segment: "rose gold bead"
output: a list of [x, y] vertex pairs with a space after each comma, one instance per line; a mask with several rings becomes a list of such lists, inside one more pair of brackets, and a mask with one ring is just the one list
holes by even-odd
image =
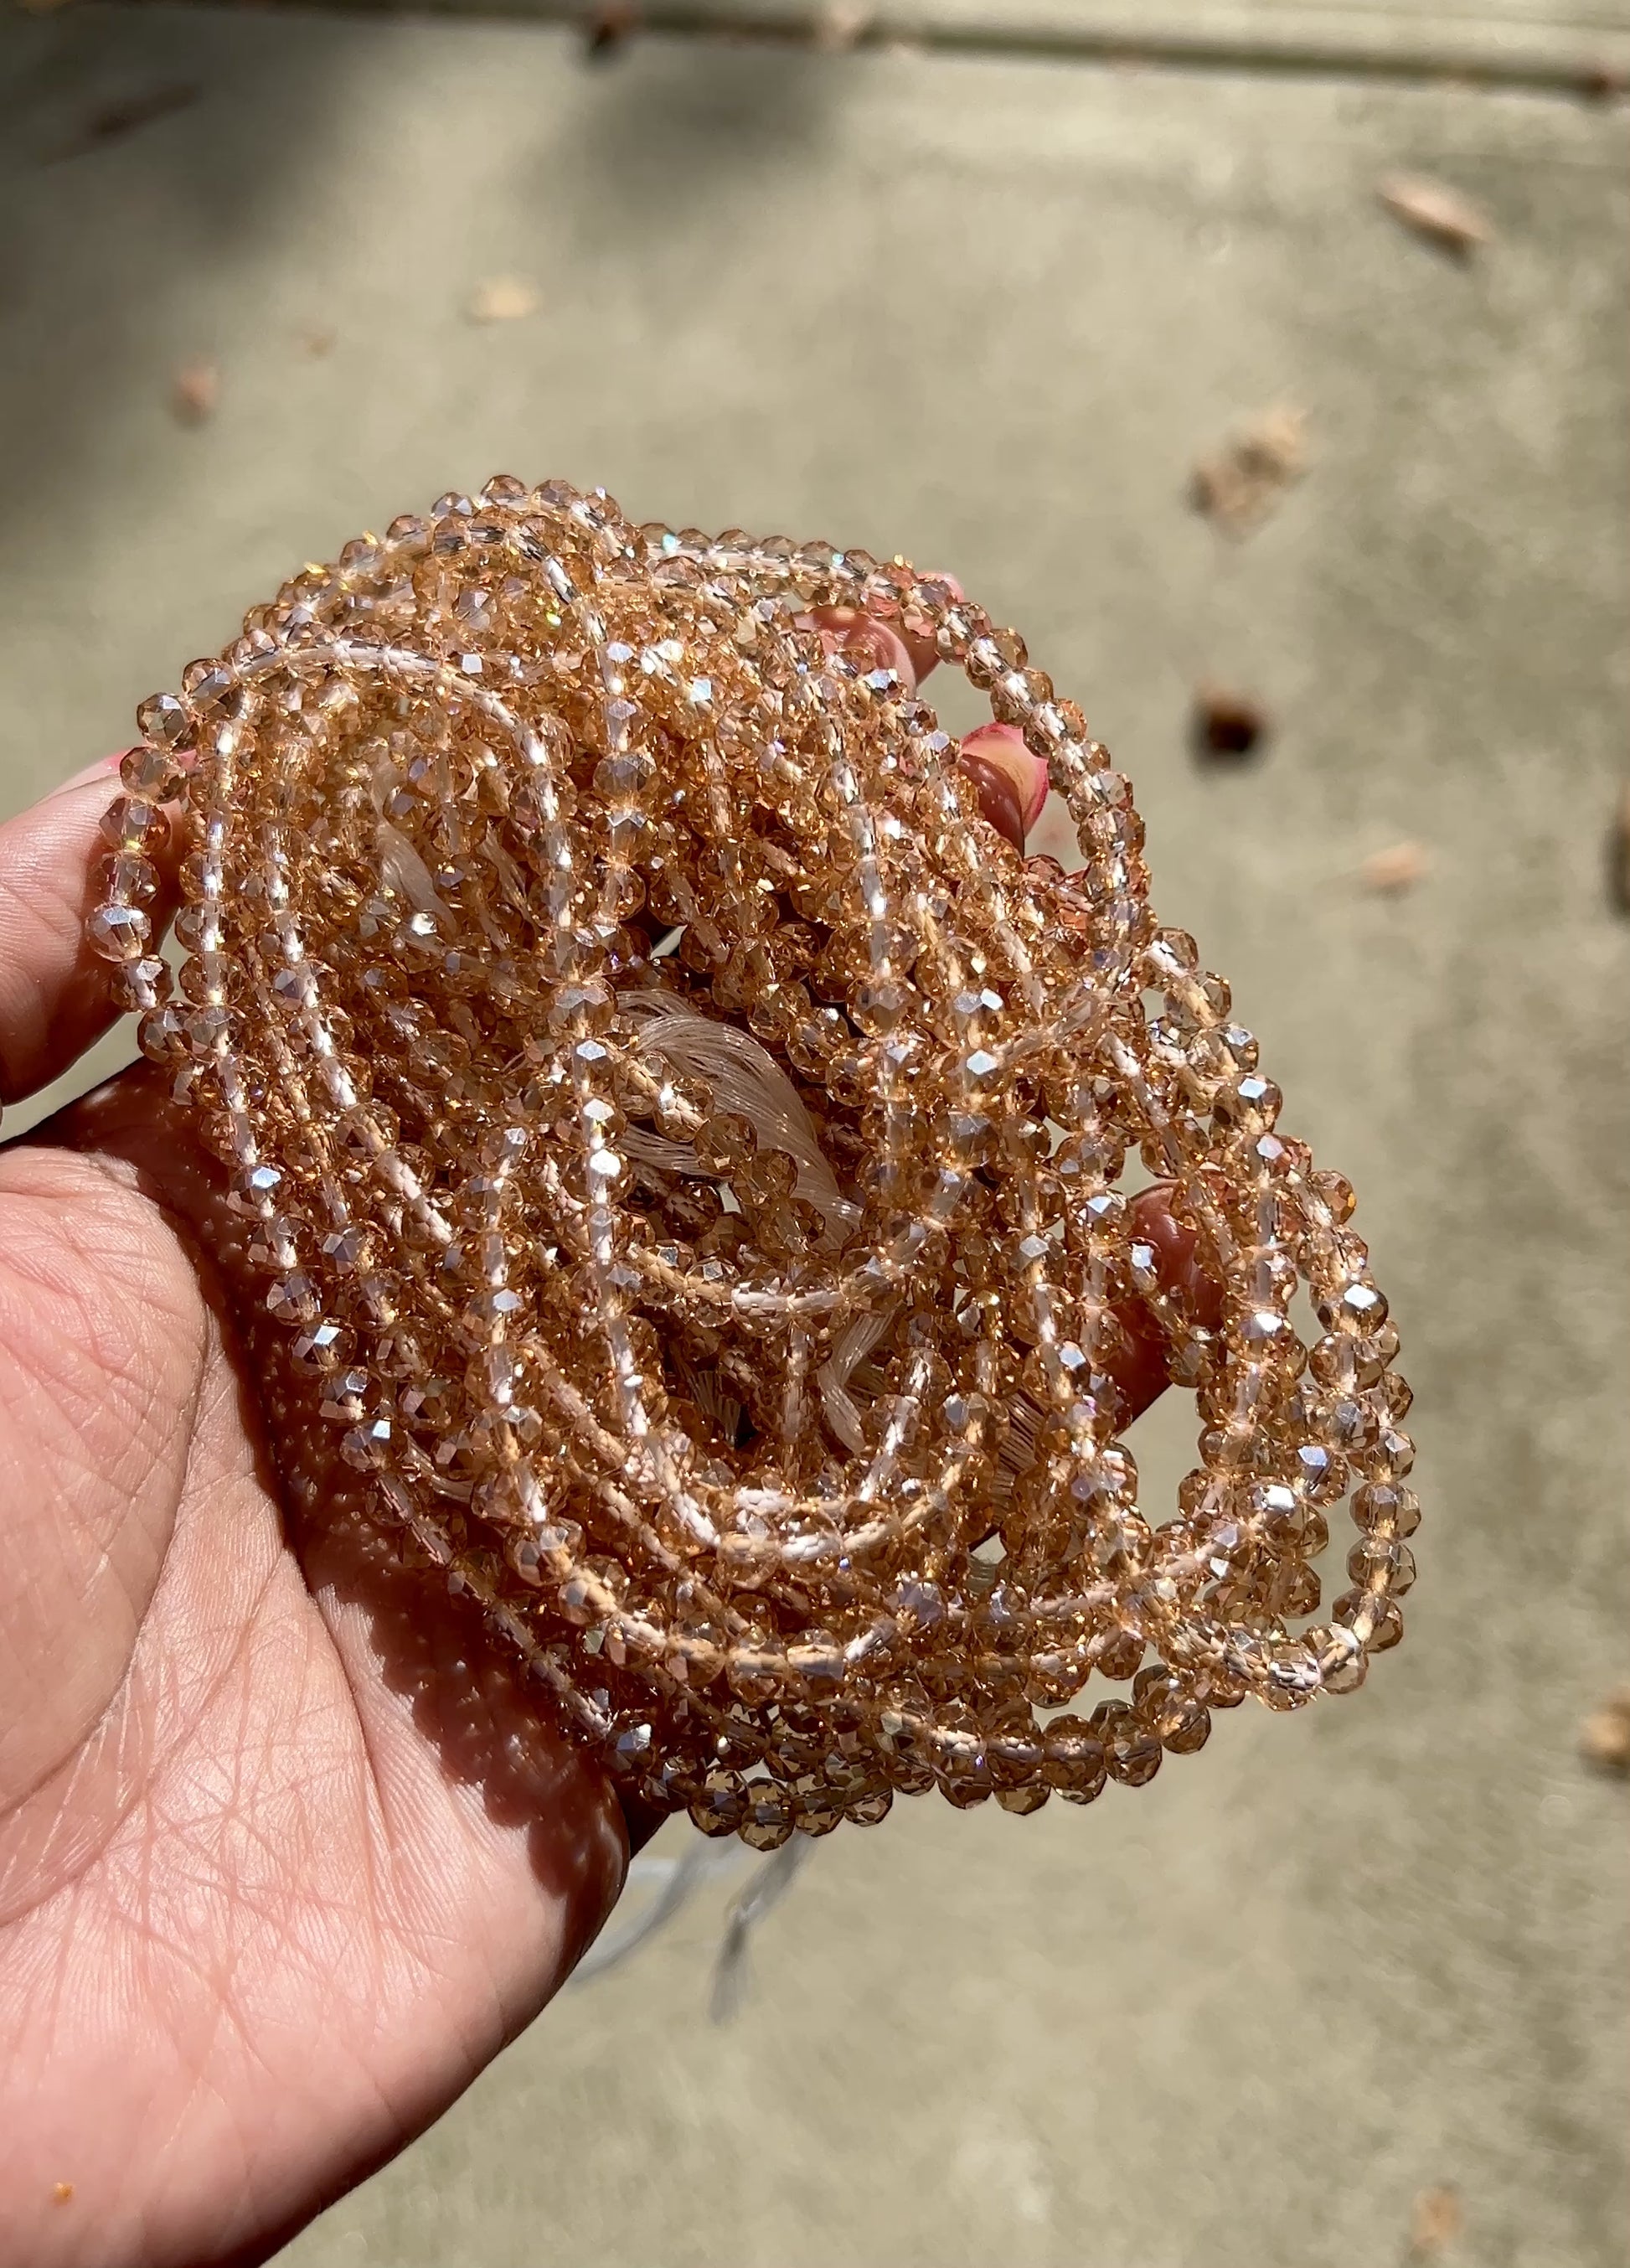
[[149, 799], [128, 795], [116, 799], [100, 821], [102, 836], [117, 852], [152, 854], [163, 849], [170, 833], [168, 817]]
[[[627, 1791], [766, 1851], [929, 1791], [1017, 1814], [1142, 1784], [1249, 1691], [1278, 1712], [1355, 1687], [1399, 1634], [1418, 1516], [1395, 1327], [1351, 1227], [1352, 1190], [1279, 1126], [1283, 1101], [1192, 937], [1156, 924], [1131, 788], [1024, 647], [946, 579], [824, 544], [633, 526], [609, 497], [501, 476], [295, 577], [229, 649], [143, 705], [87, 934], [224, 1172], [280, 1340], [278, 1423], [323, 1425], [408, 1557], [489, 1619]], [[1169, 1510], [1145, 1504], [1120, 1428], [1172, 1376], [1198, 1396], [1200, 1460]], [[937, 659], [988, 690], [993, 722], [954, 743], [914, 688]], [[1070, 809], [1083, 866], [1015, 859], [1052, 781]], [[177, 804], [179, 999], [151, 936]], [[1319, 1555], [1348, 1496], [1347, 1589], [1318, 1630]], [[1160, 1179], [1130, 1203], [1118, 1183], [1134, 1156]], [[1132, 1694], [1072, 1707], [1093, 1678]]]
[[100, 905], [88, 918], [85, 932], [93, 949], [104, 959], [117, 962], [133, 962], [143, 958], [151, 935], [151, 924], [148, 916], [139, 908], [114, 902]]

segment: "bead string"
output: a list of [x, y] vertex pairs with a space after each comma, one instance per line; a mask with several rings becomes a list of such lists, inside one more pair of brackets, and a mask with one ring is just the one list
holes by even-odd
[[[631, 1791], [765, 1849], [928, 1789], [1020, 1812], [1143, 1781], [1249, 1690], [1276, 1709], [1352, 1689], [1399, 1634], [1416, 1519], [1396, 1335], [1349, 1219], [1352, 1191], [1276, 1129], [1281, 1099], [1190, 938], [1155, 924], [1130, 788], [1017, 638], [945, 583], [856, 551], [631, 525], [608, 497], [500, 478], [295, 577], [227, 652], [141, 705], [88, 932], [148, 1053], [195, 1108], [337, 1456], [370, 1478], [378, 1513], [474, 1599]], [[1083, 871], [1021, 858], [983, 821], [934, 712], [889, 670], [821, 645], [807, 617], [839, 607], [929, 639], [1044, 762], [1078, 829]], [[1164, 1523], [1141, 1511], [1112, 1372], [1121, 1315], [1140, 1299], [1159, 1320], [1200, 1418], [1200, 1460]], [[1162, 1178], [1222, 1295], [1220, 1324], [1202, 1329], [1167, 1294], [1119, 1183], [1132, 1152]], [[173, 823], [183, 857], [180, 979], [157, 949], [151, 909]], [[1314, 1624], [1329, 1513], [1346, 1500], [1359, 1534], [1327, 1621]], [[1058, 1716], [1095, 1674], [1131, 1693]], [[697, 1020], [739, 1035], [722, 1071]], [[1292, 1307], [1302, 1293], [1321, 1327], [1304, 1344]]]

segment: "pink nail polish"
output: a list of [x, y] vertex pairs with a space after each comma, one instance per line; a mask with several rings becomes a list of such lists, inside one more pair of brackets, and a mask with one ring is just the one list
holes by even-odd
[[911, 689], [914, 689], [918, 676], [909, 648], [892, 629], [855, 608], [826, 608], [806, 620], [818, 630], [828, 651], [842, 650], [861, 666], [892, 668]]
[[964, 755], [973, 755], [1005, 773], [1011, 782], [1026, 834], [1036, 823], [1046, 801], [1048, 781], [1046, 766], [1031, 752], [1019, 731], [1010, 725], [994, 723], [977, 728], [964, 737], [961, 746]]
[[974, 788], [980, 814], [1022, 855], [1024, 849], [1025, 828], [1019, 799], [1009, 771], [975, 749], [969, 749], [965, 743], [958, 759], [958, 769]]

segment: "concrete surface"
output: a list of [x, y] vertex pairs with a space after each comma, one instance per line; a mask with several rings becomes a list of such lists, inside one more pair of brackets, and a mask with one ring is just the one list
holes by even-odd
[[[1325, 74], [1522, 85], [1599, 95], [1630, 77], [1630, 6], [1626, 0], [1477, 0], [1445, 6], [1441, 0], [637, 0], [637, 18], [647, 30], [810, 41], [826, 47], [918, 45], [945, 52], [1214, 66], [1301, 75]], [[583, 24], [598, 0], [419, 0], [415, 13]], [[398, 14], [396, 0], [344, 0], [350, 12]], [[289, 0], [290, 4], [325, 6], [330, 0]]]
[[[0, 678], [7, 696], [0, 797], [15, 806], [121, 737], [135, 700], [228, 633], [235, 610], [366, 524], [499, 468], [603, 481], [643, 515], [839, 536], [955, 569], [1081, 697], [1139, 784], [1164, 915], [1195, 929], [1288, 1094], [1287, 1120], [1353, 1176], [1415, 1381], [1426, 1527], [1407, 1640], [1359, 1697], [1288, 1722], [1243, 1711], [1142, 1793], [1024, 1821], [922, 1805], [825, 1845], [755, 1945], [753, 1990], [734, 2026], [705, 2019], [723, 1884], [622, 1972], [565, 1997], [433, 2132], [289, 2250], [289, 2268], [1402, 2268], [1416, 2192], [1453, 2183], [1466, 2217], [1449, 2268], [1614, 2268], [1625, 2255], [1626, 1791], [1577, 1762], [1576, 1722], [1630, 1664], [1625, 1632], [1630, 928], [1605, 895], [1605, 831], [1625, 767], [1627, 479], [1626, 122], [1619, 111], [1519, 94], [642, 39], [602, 70], [549, 28], [88, 8], [2, 23]], [[1187, 468], [1237, 419], [1281, 400], [1309, 409], [1316, 461], [1270, 525], [1234, 548], [1184, 508]], [[1396, 166], [1435, 171], [1488, 207], [1498, 239], [1467, 268], [1407, 237], [1375, 203], [1376, 178]], [[1192, 688], [1209, 675], [1257, 694], [1275, 733], [1254, 766], [1200, 772], [1186, 747]], [[96, 107], [179, 80], [202, 87], [194, 106], [69, 158]], [[1358, 887], [1364, 854], [1408, 836], [1429, 848], [1429, 878], [1396, 900]], [[501, 273], [536, 284], [534, 317], [477, 328], [463, 313], [474, 285]], [[1146, 1423], [1142, 1462], [1156, 1500], [1183, 1469], [1185, 1414], [1173, 1402]], [[170, 414], [171, 373], [195, 356], [220, 365], [219, 409], [193, 431]]]

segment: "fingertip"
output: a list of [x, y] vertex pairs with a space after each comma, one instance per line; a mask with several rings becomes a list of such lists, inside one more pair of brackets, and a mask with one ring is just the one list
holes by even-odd
[[45, 800], [48, 801], [93, 783], [106, 784], [117, 776], [128, 750], [122, 749], [97, 760], [48, 792]]
[[1158, 1182], [1140, 1191], [1131, 1201], [1130, 1210], [1138, 1236], [1156, 1248], [1156, 1271], [1161, 1289], [1177, 1302], [1194, 1323], [1206, 1329], [1218, 1329], [1222, 1319], [1222, 1288], [1203, 1266], [1195, 1230], [1178, 1219], [1171, 1210], [1172, 1184]]
[[[1154, 1270], [1159, 1290], [1189, 1323], [1213, 1331], [1221, 1325], [1222, 1302], [1220, 1286], [1203, 1266], [1196, 1232], [1178, 1219], [1171, 1209], [1172, 1184], [1156, 1182], [1138, 1192], [1129, 1202], [1129, 1219], [1138, 1241], [1154, 1248]], [[1129, 1424], [1149, 1408], [1171, 1383], [1167, 1327], [1144, 1298], [1138, 1297], [1118, 1303], [1112, 1312], [1123, 1335], [1109, 1367], [1124, 1397], [1123, 1422]]]
[[916, 689], [920, 675], [908, 644], [893, 628], [854, 608], [825, 608], [800, 619], [800, 626], [816, 629], [828, 652], [841, 651], [855, 662], [893, 671], [911, 692]]
[[[98, 895], [99, 856], [109, 850], [99, 826], [116, 793], [121, 754], [99, 762], [0, 827], [0, 1101], [20, 1101], [65, 1071], [115, 1018], [106, 964], [91, 950], [85, 926]], [[167, 923], [173, 874], [173, 854], [161, 861], [157, 903], [146, 909], [157, 937]]]
[[1112, 1312], [1122, 1332], [1120, 1344], [1105, 1364], [1122, 1395], [1121, 1425], [1130, 1425], [1156, 1401], [1171, 1382], [1164, 1340], [1148, 1309], [1137, 1300], [1120, 1303]]
[[1021, 856], [1024, 850], [1025, 830], [1022, 803], [1010, 770], [977, 749], [969, 749], [965, 744], [958, 755], [957, 769], [973, 788], [980, 814]]
[[976, 728], [964, 737], [960, 746], [965, 757], [972, 752], [1005, 772], [1011, 781], [1025, 834], [1036, 824], [1046, 804], [1049, 784], [1046, 766], [1029, 747], [1022, 733], [1014, 726], [993, 722]]

